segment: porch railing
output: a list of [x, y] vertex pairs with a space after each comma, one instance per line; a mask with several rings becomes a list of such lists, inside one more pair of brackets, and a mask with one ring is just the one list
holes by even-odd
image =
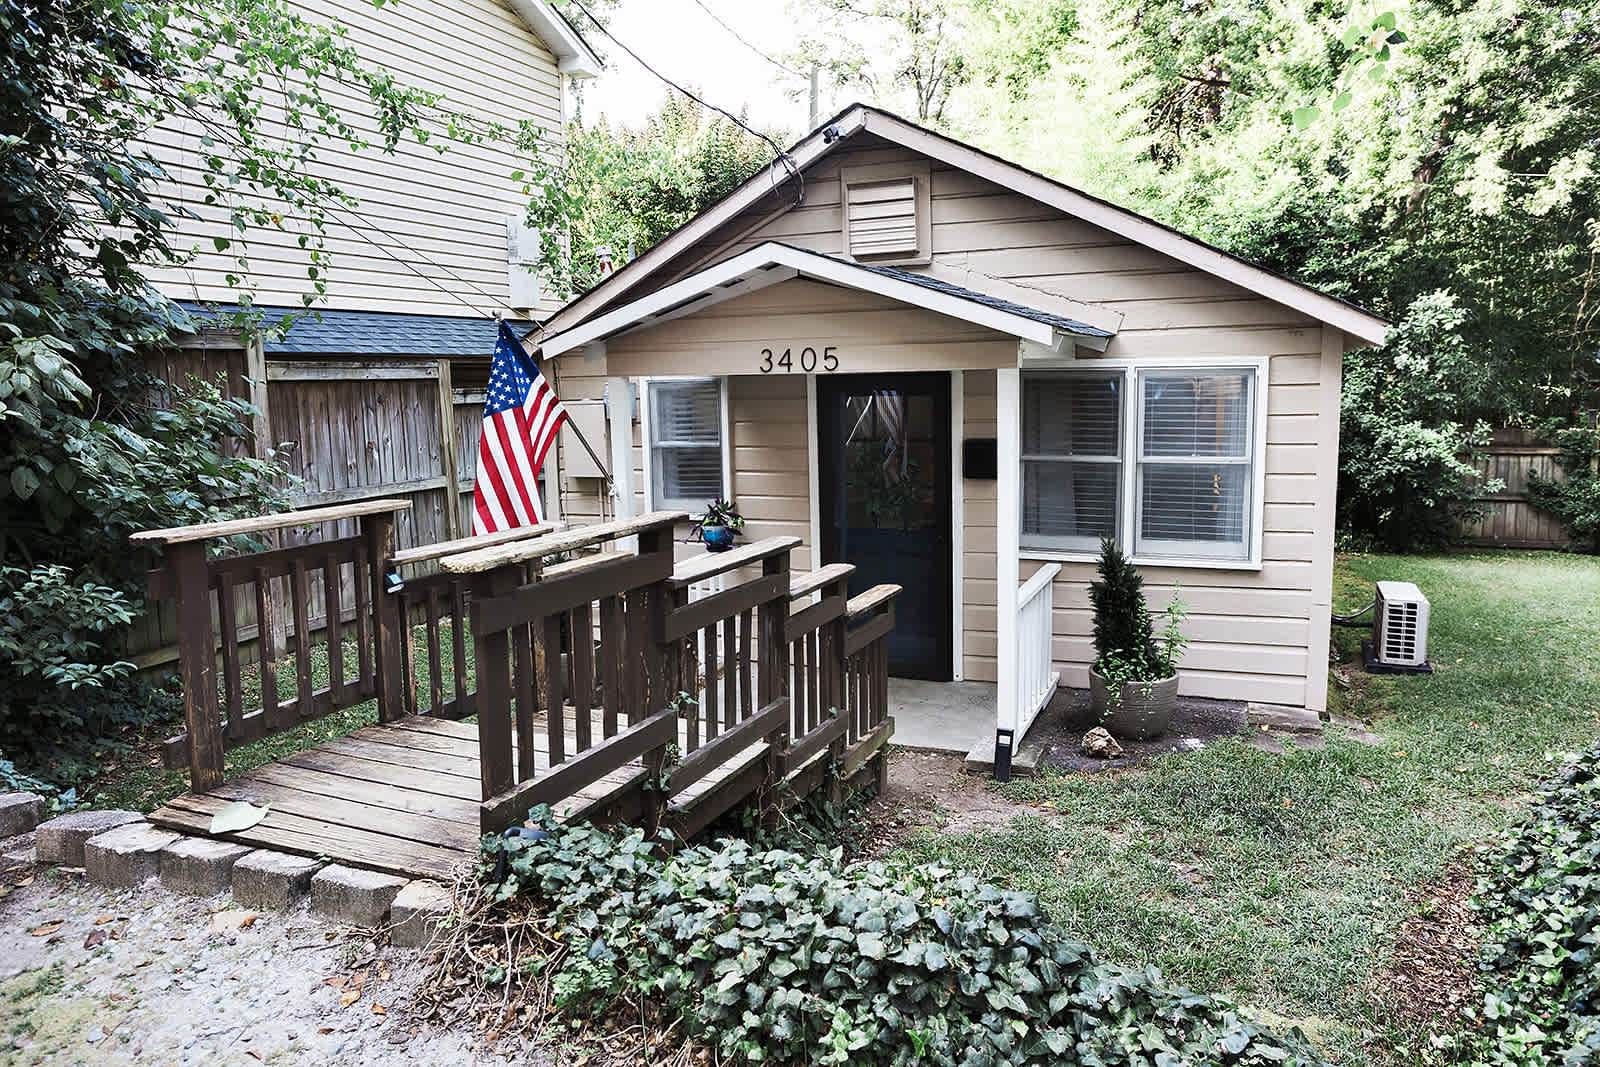
[[1052, 697], [1059, 683], [1059, 674], [1053, 664], [1053, 582], [1062, 569], [1059, 563], [1048, 563], [1023, 583], [1018, 592], [1015, 660], [1017, 680], [1017, 702], [1014, 739], [1020, 742], [1038, 714]]
[[[549, 527], [394, 551], [394, 515], [404, 501], [375, 502], [142, 534], [135, 540], [164, 549], [164, 565], [151, 575], [151, 593], [177, 601], [187, 729], [167, 743], [168, 760], [187, 763], [197, 793], [223, 784], [223, 749], [365, 701], [376, 701], [380, 723], [418, 714], [477, 719], [482, 829], [491, 833], [514, 824], [540, 802], [654, 822], [667, 815], [685, 835], [749, 795], [810, 774], [802, 794], [823, 781], [855, 773], [889, 738], [886, 647], [898, 586], [880, 586], [848, 599], [849, 564], [792, 575], [789, 560], [797, 538], [776, 538], [674, 564], [672, 531], [683, 515], [669, 512], [568, 530]], [[267, 633], [276, 614], [287, 614], [294, 647], [295, 696], [280, 700], [276, 656], [260, 656], [261, 699], [249, 701], [239, 663], [241, 585], [248, 588]], [[356, 521], [358, 535], [207, 561], [207, 539], [338, 521]], [[325, 663], [313, 658], [312, 602], [321, 604]], [[313, 569], [324, 576], [319, 591], [307, 579]]]

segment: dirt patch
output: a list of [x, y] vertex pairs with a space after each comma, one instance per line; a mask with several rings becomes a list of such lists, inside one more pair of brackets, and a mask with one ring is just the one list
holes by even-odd
[[1031, 809], [1030, 805], [1012, 802], [991, 789], [993, 779], [987, 774], [967, 771], [963, 756], [894, 748], [890, 753], [887, 789], [868, 804], [861, 851], [867, 858], [881, 855], [910, 830], [931, 826], [945, 832], [961, 832], [1005, 824], [1015, 816]]
[[1087, 757], [1081, 750], [1081, 741], [1086, 732], [1098, 725], [1090, 711], [1088, 690], [1062, 689], [1041, 713], [1026, 737], [1026, 745], [1042, 744], [1046, 746], [1041, 765], [1063, 770], [1094, 771], [1126, 767], [1163, 753], [1201, 750], [1221, 738], [1246, 732], [1245, 705], [1238, 702], [1180, 696], [1171, 725], [1161, 736], [1147, 741], [1118, 740], [1126, 755], [1115, 759]]
[[1368, 991], [1380, 1017], [1389, 1019], [1398, 1030], [1416, 1032], [1435, 1030], [1450, 1033], [1459, 1031], [1462, 1011], [1474, 997], [1477, 957], [1483, 934], [1468, 903], [1475, 880], [1468, 865], [1456, 862], [1437, 883], [1413, 889], [1408, 898], [1412, 914], [1398, 927], [1388, 963], [1373, 979]]
[[420, 1063], [490, 1064], [471, 1034], [419, 1026], [407, 1016], [422, 972], [418, 953], [381, 946], [371, 933], [325, 922], [304, 911], [259, 915], [231, 906], [227, 897], [204, 900], [174, 895], [154, 885], [122, 892], [87, 884], [80, 874], [38, 870], [19, 875], [14, 868], [7, 872], [10, 889], [0, 900], [0, 1064], [245, 1064], [355, 1063], [399, 1067]]

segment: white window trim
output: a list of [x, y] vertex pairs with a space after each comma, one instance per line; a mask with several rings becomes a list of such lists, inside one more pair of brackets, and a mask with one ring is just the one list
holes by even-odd
[[653, 410], [650, 388], [653, 382], [716, 381], [719, 387], [720, 442], [721, 458], [721, 499], [733, 501], [733, 483], [729, 381], [727, 376], [706, 376], [686, 375], [643, 377], [639, 379], [640, 391], [639, 414], [642, 458], [643, 496], [648, 510], [687, 510], [697, 515], [709, 501], [658, 501], [654, 472], [653, 438], [651, 422]]
[[[1126, 472], [1120, 483], [1119, 541], [1127, 550], [1136, 543], [1137, 499], [1141, 474], [1139, 439], [1143, 420], [1141, 375], [1147, 373], [1226, 370], [1233, 369], [1254, 371], [1252, 388], [1253, 418], [1251, 501], [1248, 518], [1250, 525], [1248, 555], [1242, 559], [1190, 554], [1132, 554], [1131, 561], [1137, 566], [1201, 569], [1259, 571], [1263, 565], [1263, 548], [1270, 357], [1225, 358], [1221, 356], [1186, 360], [1151, 361], [1095, 358], [1090, 366], [1081, 361], [1026, 359], [1022, 372], [1072, 370], [1088, 373], [1114, 371], [1124, 373], [1122, 466]], [[1095, 563], [1099, 552], [1031, 547], [1022, 543], [1021, 512], [1021, 462], [1017, 468], [1019, 558], [1038, 561]], [[1009, 433], [1014, 437], [1019, 461], [1021, 453], [1021, 390]]]

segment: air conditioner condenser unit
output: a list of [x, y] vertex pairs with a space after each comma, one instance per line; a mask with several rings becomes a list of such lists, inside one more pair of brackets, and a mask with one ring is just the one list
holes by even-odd
[[1386, 673], [1429, 673], [1433, 669], [1426, 659], [1430, 610], [1429, 601], [1415, 584], [1407, 582], [1381, 581], [1377, 583], [1372, 637], [1367, 647], [1368, 670]]

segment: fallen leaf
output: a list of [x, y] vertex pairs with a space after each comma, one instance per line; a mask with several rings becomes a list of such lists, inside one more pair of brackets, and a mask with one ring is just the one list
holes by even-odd
[[212, 816], [209, 833], [213, 834], [236, 833], [250, 828], [261, 822], [269, 812], [270, 806], [257, 807], [247, 801], [237, 801], [224, 806]]
[[85, 941], [83, 947], [89, 949], [103, 944], [106, 940], [106, 932], [102, 929], [95, 929], [90, 932]]
[[259, 913], [243, 910], [231, 909], [214, 913], [210, 922], [212, 932], [221, 934], [232, 933], [251, 925], [259, 918]]
[[333, 1032], [333, 1028], [329, 1027], [318, 1028], [318, 1035], [325, 1035], [329, 1034]]
[[335, 989], [344, 989], [346, 984], [346, 979], [339, 976], [323, 978], [323, 983]]
[[48, 936], [57, 932], [63, 926], [63, 921], [59, 920], [54, 920], [45, 923], [31, 931], [31, 935], [37, 937]]
[[33, 884], [35, 880], [35, 875], [30, 875], [14, 883], [14, 888], [20, 888], [29, 886]]
[[93, 925], [98, 926], [102, 926], [115, 920], [115, 916], [111, 914], [107, 914], [98, 917], [93, 921]]
[[384, 1016], [387, 1014], [386, 1008], [375, 1001], [371, 1004], [371, 1011], [373, 1015]]
[[259, 1061], [262, 1061], [262, 1056], [257, 1052], [253, 1050], [247, 1050], [247, 1055], [252, 1057]]
[[356, 990], [350, 990], [340, 995], [340, 1008], [347, 1008], [360, 999], [360, 993]]

